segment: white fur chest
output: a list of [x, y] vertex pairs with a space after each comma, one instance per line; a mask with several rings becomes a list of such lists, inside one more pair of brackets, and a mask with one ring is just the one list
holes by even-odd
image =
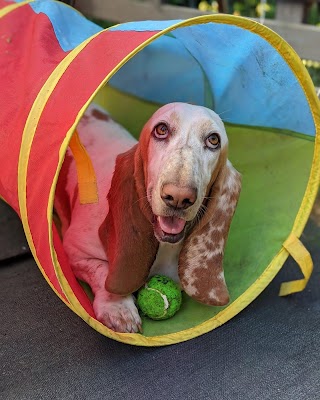
[[158, 250], [156, 258], [151, 268], [149, 276], [153, 276], [157, 274], [164, 275], [170, 278], [180, 285], [180, 280], [178, 274], [178, 270], [179, 256], [183, 243], [173, 244], [161, 242]]

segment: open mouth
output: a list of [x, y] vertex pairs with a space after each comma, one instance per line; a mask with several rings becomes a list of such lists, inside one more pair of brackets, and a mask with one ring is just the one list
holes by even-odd
[[155, 233], [159, 241], [171, 243], [176, 243], [183, 239], [184, 235], [185, 235], [186, 221], [178, 217], [172, 216], [168, 217], [162, 216], [155, 216], [154, 229], [155, 227]]

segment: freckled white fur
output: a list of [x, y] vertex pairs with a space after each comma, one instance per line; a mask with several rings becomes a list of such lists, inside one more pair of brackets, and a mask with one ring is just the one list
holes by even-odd
[[192, 295], [196, 295], [197, 291], [194, 284], [195, 284], [196, 277], [192, 274], [188, 274], [187, 279], [188, 277], [187, 282], [188, 282], [186, 286], [185, 284], [185, 289], [192, 297]]
[[225, 280], [224, 271], [222, 271], [218, 274], [217, 278], [223, 282], [225, 282]]
[[224, 245], [225, 242], [224, 239], [221, 239], [218, 243], [214, 250], [210, 251], [206, 251], [206, 254], [208, 258], [213, 258], [213, 257], [223, 253]]
[[230, 173], [228, 177], [224, 183], [224, 184], [229, 190], [233, 189], [234, 186], [236, 182], [235, 172], [236, 172], [232, 166], [231, 162], [228, 159], [227, 161], [227, 166], [229, 169]]
[[217, 300], [218, 298], [216, 292], [216, 291], [217, 290], [213, 289], [208, 293], [208, 297], [213, 300]]
[[228, 207], [229, 207], [228, 200], [228, 195], [226, 194], [224, 194], [220, 196], [218, 203], [218, 208], [223, 212], [227, 211]]
[[[111, 120], [105, 121], [95, 118], [92, 114], [92, 110], [99, 107], [94, 105], [89, 107], [77, 129], [81, 139], [89, 154], [96, 172], [99, 200], [97, 204], [81, 205], [77, 199], [72, 212], [71, 226], [63, 226], [63, 243], [74, 272], [77, 277], [90, 285], [95, 296], [93, 306], [97, 319], [110, 328], [120, 332], [136, 332], [140, 329], [141, 321], [132, 296], [121, 297], [107, 292], [104, 287], [109, 268], [107, 258], [100, 241], [98, 230], [108, 211], [107, 193], [109, 192], [117, 155], [126, 151], [137, 142], [127, 131]], [[204, 145], [204, 137], [212, 132], [219, 132], [221, 139], [221, 149], [228, 144], [223, 124], [217, 114], [210, 110], [181, 103], [174, 103], [157, 111], [144, 128], [151, 130], [157, 122], [165, 120], [174, 126], [173, 138], [168, 146], [164, 146], [150, 139], [149, 154], [147, 195], [155, 215], [162, 215], [163, 207], [159, 192], [163, 183], [173, 181], [182, 186], [193, 184], [198, 188], [198, 201], [186, 211], [185, 220], [193, 220], [203, 200], [214, 169], [217, 164], [220, 150], [209, 152]], [[178, 271], [178, 262], [182, 243], [174, 244], [160, 243], [157, 256], [149, 275], [164, 274], [179, 282]], [[66, 189], [72, 199], [77, 182], [77, 176], [74, 162], [69, 171]], [[188, 278], [189, 295], [193, 293], [195, 278], [190, 271]], [[213, 252], [212, 256], [221, 252], [224, 244], [222, 240]], [[170, 121], [173, 110], [179, 114], [178, 120]], [[59, 202], [57, 198], [55, 206], [59, 215]], [[206, 249], [199, 239], [199, 249]], [[207, 122], [206, 128], [201, 128], [201, 122]], [[226, 207], [221, 200], [221, 208]], [[223, 225], [214, 229], [223, 229]]]

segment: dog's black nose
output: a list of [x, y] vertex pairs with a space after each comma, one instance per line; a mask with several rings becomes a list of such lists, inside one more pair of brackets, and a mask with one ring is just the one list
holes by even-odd
[[164, 201], [166, 205], [177, 209], [186, 209], [193, 205], [197, 198], [197, 189], [189, 187], [180, 187], [170, 183], [166, 184], [162, 187], [161, 196], [162, 200]]

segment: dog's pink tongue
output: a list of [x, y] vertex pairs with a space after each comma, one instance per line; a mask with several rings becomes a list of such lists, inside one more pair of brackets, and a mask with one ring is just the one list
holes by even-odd
[[177, 217], [165, 217], [159, 216], [158, 219], [159, 224], [162, 231], [168, 234], [177, 234], [181, 233], [185, 226], [186, 222], [186, 221]]

